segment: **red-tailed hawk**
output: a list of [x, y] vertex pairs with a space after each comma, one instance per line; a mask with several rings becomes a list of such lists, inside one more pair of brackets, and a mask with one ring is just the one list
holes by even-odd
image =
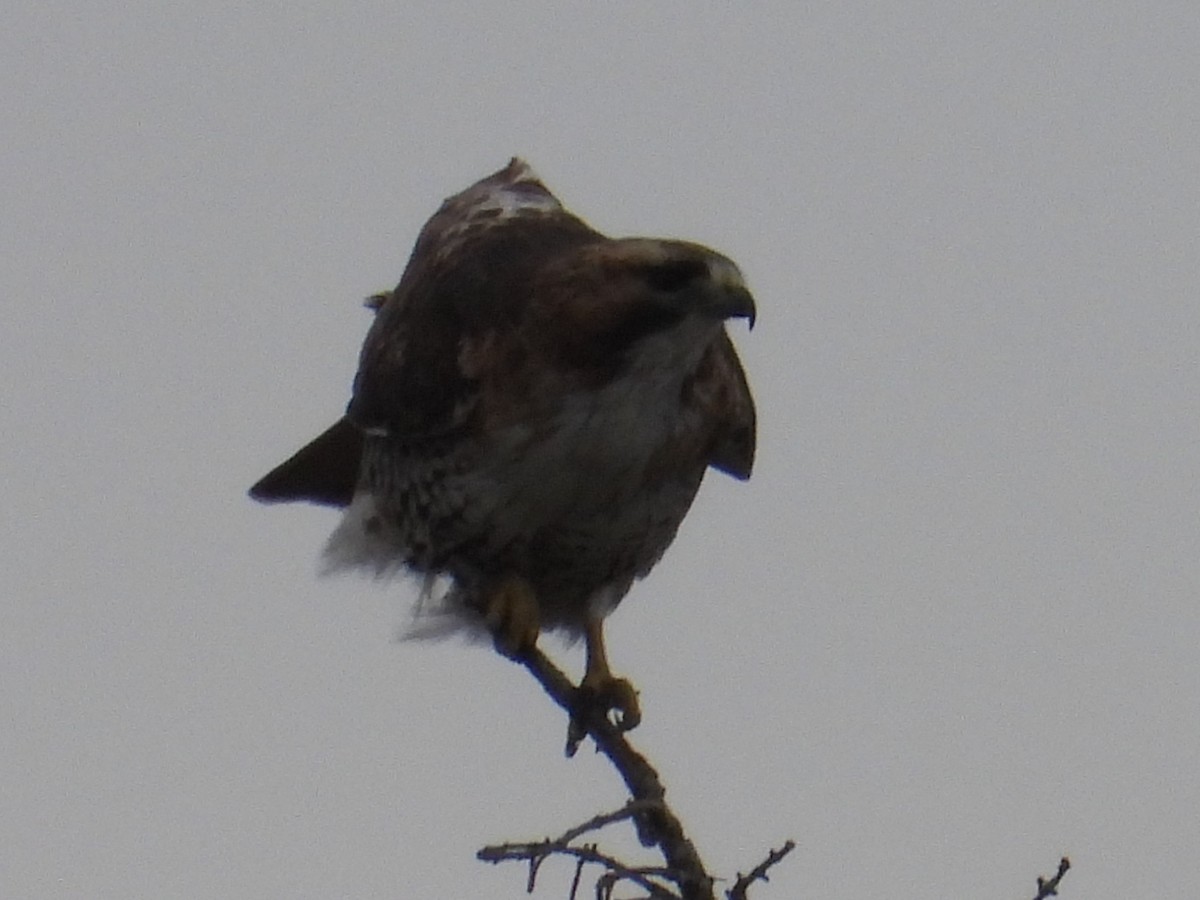
[[507, 167], [445, 201], [421, 231], [398, 288], [367, 301], [377, 312], [363, 349], [346, 416], [254, 485], [250, 495], [265, 502], [303, 500], [346, 508], [324, 554], [330, 568], [363, 568], [381, 574], [400, 568], [450, 580], [442, 605], [462, 627], [488, 627], [501, 650], [513, 656], [534, 645], [541, 630], [559, 629], [586, 639], [587, 661], [582, 687], [619, 712], [625, 728], [635, 725], [639, 715], [632, 687], [608, 671], [601, 622], [668, 548], [709, 466], [745, 480], [750, 475], [755, 447], [755, 411], [744, 373], [724, 326], [729, 318], [755, 319], [755, 304], [735, 263], [711, 249], [683, 241], [605, 237], [565, 210], [523, 161], [514, 158]]

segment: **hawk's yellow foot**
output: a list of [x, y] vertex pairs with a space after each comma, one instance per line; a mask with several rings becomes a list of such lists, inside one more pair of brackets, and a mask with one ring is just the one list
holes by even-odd
[[641, 722], [641, 714], [637, 691], [629, 680], [614, 676], [609, 668], [600, 619], [589, 619], [585, 628], [587, 657], [586, 670], [579, 689], [581, 703], [603, 708], [606, 714], [610, 712], [616, 713], [615, 723], [619, 730], [626, 731], [635, 727]]
[[483, 608], [484, 621], [492, 634], [497, 651], [506, 656], [515, 657], [535, 646], [539, 632], [539, 610], [536, 596], [530, 584], [519, 576], [507, 576], [485, 592]]

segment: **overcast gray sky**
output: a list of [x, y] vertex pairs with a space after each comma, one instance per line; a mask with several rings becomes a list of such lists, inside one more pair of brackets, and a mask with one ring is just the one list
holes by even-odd
[[[1194, 3], [630, 4], [49, 4], [10, 10], [0, 40], [3, 546], [0, 562], [0, 894], [16, 898], [301, 898], [520, 896], [526, 873], [474, 862], [479, 845], [552, 833], [623, 802], [619, 781], [592, 753], [562, 759], [563, 719], [524, 673], [482, 647], [394, 643], [417, 587], [315, 577], [318, 552], [337, 517], [326, 509], [257, 507], [243, 496], [250, 482], [340, 415], [369, 316], [360, 299], [397, 281], [419, 227], [442, 199], [520, 153], [574, 211], [609, 233], [685, 237], [717, 247], [740, 262], [760, 302], [758, 328], [735, 333], [760, 405], [759, 465], [749, 485], [711, 475], [668, 557], [609, 621], [613, 664], [641, 687], [645, 719], [634, 739], [656, 762], [709, 864], [729, 876], [790, 836], [799, 847], [755, 898], [1021, 898], [1069, 852], [1064, 898], [1200, 896], [1200, 408], [1200, 179], [1200, 10]], [[565, 897], [569, 866], [546, 866], [537, 897]], [[579, 648], [556, 653], [578, 672]]]

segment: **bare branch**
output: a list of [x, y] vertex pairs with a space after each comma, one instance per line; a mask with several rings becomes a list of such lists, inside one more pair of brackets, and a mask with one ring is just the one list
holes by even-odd
[[1070, 868], [1070, 861], [1065, 855], [1060, 861], [1059, 867], [1055, 876], [1049, 879], [1046, 879], [1040, 876], [1037, 878], [1038, 892], [1033, 900], [1047, 900], [1047, 898], [1057, 895], [1059, 883], [1066, 873]]
[[599, 814], [585, 822], [568, 830], [556, 839], [555, 843], [566, 844], [589, 831], [598, 830], [606, 826], [632, 817], [639, 813], [649, 809], [657, 809], [662, 805], [658, 802], [652, 802], [637, 800], [630, 800], [625, 806], [612, 812]]
[[665, 789], [656, 771], [644, 757], [630, 745], [625, 735], [608, 719], [606, 711], [592, 707], [579, 707], [575, 685], [536, 647], [522, 655], [520, 661], [538, 681], [546, 692], [594, 741], [598, 750], [608, 758], [621, 776], [633, 800], [642, 805], [633, 816], [639, 839], [646, 846], [657, 846], [680, 887], [682, 900], [713, 900], [712, 878], [707, 872], [694, 846], [685, 834], [681, 822], [665, 802]]
[[[584, 737], [591, 737], [598, 751], [607, 757], [624, 781], [631, 798], [621, 809], [595, 816], [552, 839], [487, 846], [478, 851], [477, 859], [495, 864], [516, 859], [528, 863], [527, 891], [533, 891], [539, 867], [546, 858], [556, 855], [576, 860], [569, 896], [570, 900], [576, 900], [584, 865], [597, 865], [604, 869], [594, 884], [596, 900], [610, 900], [618, 883], [633, 884], [645, 892], [646, 900], [715, 900], [713, 881], [679, 819], [665, 801], [665, 787], [653, 766], [629, 742], [624, 731], [611, 721], [603, 704], [587, 703], [573, 683], [537, 648], [510, 657], [522, 664], [569, 717], [566, 753], [573, 756]], [[579, 838], [625, 820], [631, 820], [642, 846], [657, 847], [663, 858], [664, 866], [632, 866], [598, 850], [596, 843], [574, 844]], [[790, 840], [744, 876], [740, 875], [726, 896], [731, 900], [744, 900], [750, 883], [767, 880], [767, 871], [795, 847]]]
[[728, 900], [746, 900], [748, 887], [756, 881], [769, 882], [767, 873], [770, 868], [778, 863], [795, 848], [795, 841], [789, 840], [777, 850], [771, 850], [766, 858], [747, 874], [743, 875], [739, 873], [734, 885], [726, 894]]
[[600, 852], [594, 844], [581, 846], [565, 845], [550, 840], [531, 843], [508, 843], [485, 847], [478, 851], [477, 859], [494, 864], [510, 860], [524, 860], [530, 864], [530, 877], [527, 883], [527, 892], [532, 892], [537, 870], [545, 859], [553, 855], [565, 856], [577, 859], [577, 870], [589, 863], [604, 867], [606, 873], [602, 880], [611, 881], [613, 885], [618, 881], [629, 881], [648, 891], [651, 897], [667, 900], [678, 900], [679, 896], [655, 879], [674, 880], [674, 873], [664, 867], [630, 867], [610, 855]]

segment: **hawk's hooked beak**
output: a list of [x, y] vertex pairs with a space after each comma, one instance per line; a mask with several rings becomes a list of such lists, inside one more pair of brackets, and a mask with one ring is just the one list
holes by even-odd
[[723, 319], [743, 318], [747, 320], [749, 328], [753, 329], [756, 318], [756, 305], [752, 294], [743, 285], [723, 287], [714, 298], [712, 312]]

